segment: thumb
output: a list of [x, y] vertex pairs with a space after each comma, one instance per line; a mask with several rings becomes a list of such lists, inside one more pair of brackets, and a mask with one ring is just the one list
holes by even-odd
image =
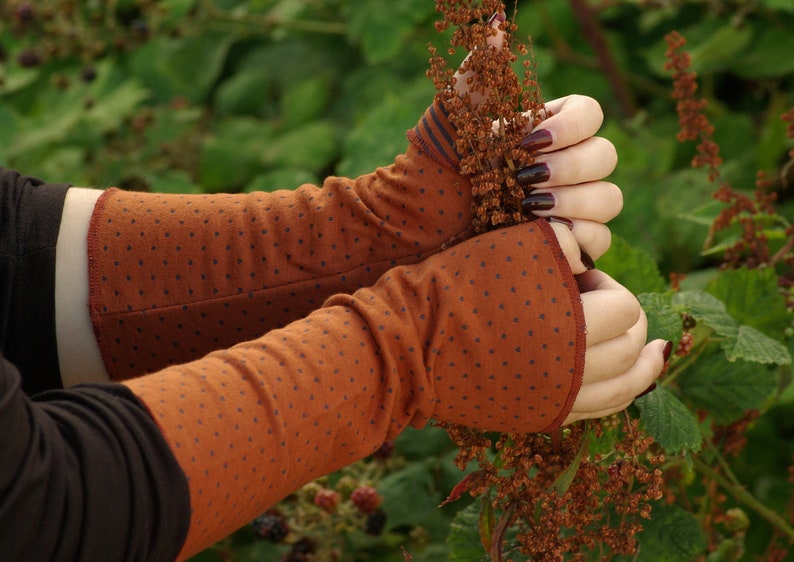
[[[504, 12], [498, 12], [493, 15], [489, 21], [491, 27], [497, 31], [488, 37], [486, 41], [487, 45], [492, 48], [499, 49], [503, 47], [505, 36], [505, 31], [503, 26], [506, 21], [506, 16]], [[465, 59], [454, 76], [455, 80], [455, 91], [461, 96], [468, 94], [470, 89], [469, 86], [470, 79], [475, 75], [474, 71], [468, 70], [464, 70], [469, 67], [468, 62], [472, 55], [471, 51]], [[471, 92], [471, 100], [476, 104], [481, 103], [487, 96], [487, 91], [484, 95], [478, 92]]]

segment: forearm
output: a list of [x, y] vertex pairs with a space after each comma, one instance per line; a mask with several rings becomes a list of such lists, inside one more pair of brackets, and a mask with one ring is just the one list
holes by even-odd
[[105, 365], [113, 378], [122, 379], [199, 358], [208, 352], [254, 338], [308, 314], [332, 294], [352, 291], [371, 284], [391, 266], [416, 262], [469, 234], [471, 193], [467, 182], [413, 146], [392, 165], [355, 179], [329, 178], [321, 188], [305, 185], [294, 191], [229, 195], [179, 196], [109, 191], [99, 200], [89, 234], [91, 313]]
[[192, 554], [238, 528], [302, 484], [366, 456], [409, 425], [423, 426], [431, 417], [486, 430], [544, 431], [559, 427], [570, 410], [581, 383], [584, 358], [584, 325], [581, 304], [573, 277], [547, 225], [530, 225], [476, 239], [413, 266], [395, 267], [370, 288], [330, 298], [322, 308], [280, 330], [185, 365], [176, 366], [124, 383], [147, 404], [189, 478], [193, 516], [183, 555]]

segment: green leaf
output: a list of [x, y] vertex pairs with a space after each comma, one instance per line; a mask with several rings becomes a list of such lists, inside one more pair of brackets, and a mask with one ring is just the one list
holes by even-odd
[[318, 185], [318, 179], [316, 175], [304, 169], [288, 168], [280, 168], [268, 171], [254, 177], [243, 189], [244, 192], [264, 191], [268, 192], [283, 189], [294, 189], [303, 184], [311, 184]]
[[337, 132], [329, 121], [318, 121], [289, 130], [278, 138], [272, 140], [264, 151], [262, 161], [267, 166], [272, 167], [304, 169], [317, 175], [328, 167], [338, 152]]
[[391, 60], [397, 57], [402, 50], [407, 38], [413, 31], [415, 23], [420, 20], [428, 11], [428, 3], [424, 0], [403, 0], [389, 4], [387, 9], [380, 0], [358, 0], [353, 5], [349, 18], [349, 35], [352, 39], [361, 44], [362, 52], [370, 64], [376, 64]]
[[696, 44], [690, 49], [692, 69], [704, 74], [733, 68], [735, 64], [735, 58], [738, 53], [742, 52], [752, 39], [753, 31], [749, 26], [739, 27], [728, 25], [722, 25], [708, 37]]
[[682, 326], [682, 320], [678, 308], [674, 307], [672, 303], [672, 293], [643, 293], [638, 295], [638, 299], [642, 306], [648, 319], [648, 339], [655, 339], [659, 338], [675, 342], [680, 339], [683, 331]]
[[776, 368], [764, 367], [745, 361], [727, 362], [720, 353], [701, 358], [689, 369], [679, 377], [678, 383], [685, 398], [693, 403], [696, 408], [706, 409], [714, 418], [717, 423], [724, 425], [740, 419], [748, 410], [761, 408], [776, 393], [779, 383]]
[[391, 529], [405, 525], [413, 526], [421, 523], [423, 518], [438, 511], [437, 505], [442, 501], [440, 495], [434, 488], [433, 479], [430, 469], [433, 464], [432, 460], [427, 462], [415, 462], [398, 471], [383, 477], [377, 485], [378, 490], [383, 498], [382, 506], [387, 515], [387, 527]]
[[273, 134], [272, 127], [255, 119], [242, 117], [224, 119], [219, 125], [214, 135], [208, 137], [202, 145], [199, 176], [199, 183], [208, 191], [227, 191], [239, 189], [249, 182], [261, 169], [260, 158]]
[[693, 317], [714, 330], [721, 340], [721, 346], [729, 361], [741, 359], [758, 363], [770, 363], [782, 365], [791, 363], [791, 357], [785, 346], [779, 342], [767, 336], [750, 326], [742, 325], [727, 313], [725, 304], [715, 296], [702, 291], [680, 291], [674, 297], [674, 303], [688, 306]]
[[[751, 80], [772, 79], [785, 76], [794, 72], [794, 59], [791, 55], [794, 50], [794, 39], [788, 26], [773, 26], [763, 24], [756, 31], [757, 40], [734, 61], [733, 70], [738, 76]], [[786, 0], [780, 0], [788, 4], [790, 10], [794, 4]]]
[[729, 360], [743, 359], [757, 363], [768, 364], [791, 365], [791, 356], [787, 348], [781, 343], [767, 336], [751, 326], [743, 325], [739, 327], [734, 341], [727, 339], [721, 344]]
[[485, 553], [480, 540], [479, 525], [479, 516], [480, 506], [479, 502], [474, 502], [467, 507], [457, 513], [450, 525], [450, 530], [446, 541], [449, 548], [449, 562], [481, 562]]
[[329, 102], [331, 97], [329, 81], [321, 77], [314, 77], [289, 86], [283, 93], [281, 101], [281, 114], [287, 126], [295, 126], [319, 118]]
[[706, 538], [697, 519], [688, 512], [674, 505], [669, 505], [663, 502], [659, 502], [653, 505], [651, 519], [643, 522], [643, 531], [637, 535], [640, 547], [635, 562], [678, 562], [697, 559], [699, 554], [703, 554], [707, 546]]
[[662, 386], [635, 401], [641, 413], [640, 419], [648, 432], [669, 454], [676, 454], [684, 452], [696, 452], [700, 450], [702, 442], [702, 438], [696, 417], [671, 392]]
[[151, 91], [158, 101], [167, 102], [180, 95], [194, 103], [204, 103], [209, 97], [211, 89], [220, 74], [229, 49], [234, 41], [234, 34], [206, 31], [200, 34], [176, 39], [164, 37], [156, 37], [134, 52], [132, 59], [133, 70], [147, 88]]
[[634, 293], [653, 292], [663, 292], [666, 288], [666, 283], [659, 271], [657, 264], [649, 254], [640, 248], [634, 248], [624, 239], [619, 236], [613, 236], [610, 250], [598, 260], [598, 268], [610, 275]]
[[773, 268], [765, 268], [751, 269], [744, 268], [720, 272], [709, 284], [706, 289], [711, 294], [723, 301], [727, 312], [738, 321], [758, 329], [778, 339], [782, 339], [791, 321], [791, 314], [787, 309], [785, 301], [779, 291], [777, 275]]

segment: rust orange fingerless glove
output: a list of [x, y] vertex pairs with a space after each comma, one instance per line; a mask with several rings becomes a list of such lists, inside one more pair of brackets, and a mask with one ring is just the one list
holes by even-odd
[[585, 324], [577, 285], [549, 225], [541, 220], [478, 236], [416, 264], [392, 268], [371, 287], [329, 298], [323, 306], [305, 318], [255, 340], [125, 383], [149, 408], [189, 479], [192, 515], [183, 555], [193, 554], [241, 526], [302, 484], [368, 455], [407, 426], [422, 426], [431, 418], [488, 430], [528, 432], [545, 431], [561, 426], [581, 386], [585, 351]]
[[270, 193], [203, 195], [175, 195], [127, 192], [111, 189], [101, 196], [92, 218], [89, 235], [90, 312], [105, 365], [112, 379], [123, 379], [201, 357], [208, 352], [259, 336], [276, 327], [281, 327], [319, 307], [328, 296], [340, 292], [349, 293], [373, 283], [394, 265], [414, 263], [471, 234], [471, 190], [469, 182], [457, 174], [453, 144], [454, 132], [439, 105], [429, 108], [416, 128], [409, 132], [410, 148], [391, 165], [355, 179], [329, 177], [321, 188], [307, 184], [295, 190]]

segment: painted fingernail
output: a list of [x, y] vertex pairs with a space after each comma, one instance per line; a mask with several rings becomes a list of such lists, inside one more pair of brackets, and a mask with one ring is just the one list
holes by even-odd
[[651, 385], [638, 395], [634, 398], [640, 398], [648, 394], [657, 388], [657, 384], [656, 383], [652, 383]]
[[592, 270], [596, 268], [596, 264], [590, 255], [584, 251], [580, 249], [580, 259], [582, 263], [583, 263], [587, 270]]
[[537, 163], [521, 169], [516, 174], [516, 180], [519, 185], [524, 186], [531, 185], [543, 182], [548, 181], [550, 177], [550, 171], [548, 165], [544, 163]]
[[521, 141], [520, 145], [522, 148], [531, 152], [546, 148], [551, 145], [553, 141], [551, 133], [546, 129], [538, 129], [531, 133]]
[[503, 12], [495, 12], [490, 18], [487, 23], [488, 25], [492, 25], [493, 23], [497, 21], [501, 24], [505, 23], [506, 19], [506, 14]]
[[562, 224], [572, 231], [574, 227], [574, 224], [572, 220], [565, 217], [550, 216], [546, 218], [549, 223], [557, 223]]
[[665, 363], [667, 363], [672, 353], [673, 347], [673, 342], [669, 340], [667, 340], [664, 345], [662, 352], [662, 353]]
[[551, 193], [546, 192], [544, 193], [532, 193], [522, 200], [522, 208], [525, 214], [531, 213], [535, 211], [545, 211], [554, 208], [556, 201], [555, 196]]

